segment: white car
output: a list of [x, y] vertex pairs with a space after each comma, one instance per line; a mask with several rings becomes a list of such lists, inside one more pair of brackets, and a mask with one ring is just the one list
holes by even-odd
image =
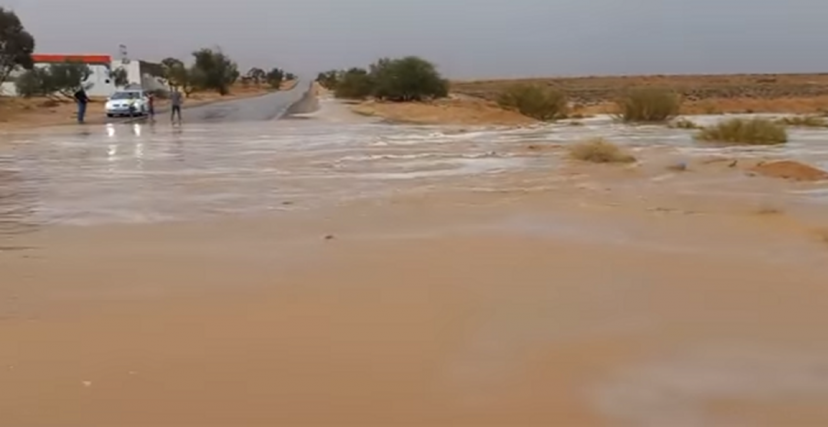
[[148, 105], [149, 101], [145, 91], [138, 89], [125, 90], [119, 91], [108, 98], [105, 106], [105, 110], [107, 117], [124, 116], [145, 116], [148, 112]]

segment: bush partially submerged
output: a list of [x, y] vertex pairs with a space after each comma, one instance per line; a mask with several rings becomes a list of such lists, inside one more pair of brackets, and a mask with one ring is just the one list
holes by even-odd
[[669, 124], [669, 128], [680, 129], [699, 129], [702, 127], [694, 122], [684, 118], [681, 118]]
[[755, 145], [773, 145], [786, 143], [788, 139], [787, 132], [785, 127], [767, 119], [757, 118], [750, 119], [734, 118], [719, 123], [713, 126], [703, 128], [696, 136], [697, 140], [716, 142]]
[[677, 116], [680, 112], [681, 100], [679, 96], [671, 90], [651, 87], [634, 88], [627, 92], [624, 96], [617, 100], [617, 105], [619, 109], [619, 116], [625, 122], [665, 122]]
[[828, 121], [826, 118], [818, 116], [793, 116], [791, 117], [787, 117], [781, 118], [776, 121], [779, 124], [787, 126], [800, 127], [828, 127]]
[[636, 161], [635, 157], [627, 153], [616, 145], [609, 142], [602, 138], [595, 138], [578, 143], [570, 147], [569, 153], [571, 158], [582, 161], [597, 163], [631, 163]]
[[539, 86], [520, 84], [511, 87], [498, 96], [498, 104], [502, 107], [542, 121], [551, 121], [566, 117], [567, 109], [567, 96], [562, 92], [551, 88]]

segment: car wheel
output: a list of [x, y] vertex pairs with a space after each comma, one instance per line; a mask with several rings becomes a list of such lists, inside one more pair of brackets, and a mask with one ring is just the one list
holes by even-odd
[[106, 117], [112, 118], [114, 115], [110, 113], [105, 114], [108, 116]]

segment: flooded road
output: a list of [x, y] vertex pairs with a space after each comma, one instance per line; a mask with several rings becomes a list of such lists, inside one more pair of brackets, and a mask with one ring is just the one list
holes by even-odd
[[[768, 148], [721, 148], [695, 144], [690, 131], [618, 125], [605, 118], [524, 128], [391, 125], [342, 113], [341, 105], [324, 100], [320, 112], [276, 120], [139, 124], [56, 128], [4, 135], [0, 155], [0, 406], [2, 421], [16, 426], [207, 425], [398, 425], [735, 426], [811, 426], [828, 424], [828, 347], [825, 332], [828, 328], [828, 231], [803, 220], [810, 213], [826, 227], [826, 183], [798, 183], [755, 176], [735, 164], [755, 159], [795, 159], [826, 167], [826, 131], [792, 130], [788, 146]], [[596, 135], [627, 146], [641, 162], [624, 166], [583, 165], [568, 161], [566, 145]], [[690, 164], [686, 173], [668, 169], [677, 161]]]
[[[828, 138], [823, 130], [793, 130], [791, 142], [784, 147], [758, 148], [722, 148], [699, 145], [692, 140], [690, 131], [673, 130], [660, 126], [637, 127], [614, 124], [607, 118], [587, 119], [582, 127], [559, 124], [519, 129], [390, 125], [365, 121], [343, 122], [327, 118], [323, 112], [285, 120], [207, 123], [189, 122], [178, 128], [162, 122], [153, 125], [131, 124], [61, 128], [6, 136], [0, 155], [0, 213], [35, 224], [83, 224], [176, 221], [199, 218], [334, 206], [344, 201], [408, 192], [461, 189], [485, 192], [513, 190], [534, 191], [572, 186], [577, 177], [560, 175], [566, 153], [557, 149], [539, 154], [525, 148], [529, 145], [559, 147], [594, 135], [628, 146], [640, 158], [660, 168], [677, 161], [690, 161], [707, 156], [725, 156], [797, 159], [828, 169]], [[769, 191], [784, 192], [787, 197], [818, 202], [828, 199], [822, 186], [775, 184], [745, 188], [749, 177], [711, 174], [678, 180], [662, 170], [645, 179], [616, 181], [613, 185], [633, 191], [642, 186], [665, 188], [673, 185], [677, 191], [761, 196]], [[240, 111], [231, 103], [212, 112], [226, 111], [228, 120]], [[268, 100], [262, 97], [248, 106], [253, 107]], [[727, 191], [732, 185], [741, 188], [737, 193]]]

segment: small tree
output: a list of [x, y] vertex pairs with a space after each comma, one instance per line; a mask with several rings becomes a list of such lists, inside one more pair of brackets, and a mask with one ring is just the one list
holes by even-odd
[[7, 10], [0, 6], [0, 84], [6, 81], [14, 70], [19, 67], [28, 70], [33, 69], [33, 62], [31, 56], [35, 46], [35, 41], [31, 34], [26, 31], [18, 17], [13, 11]]
[[289, 72], [285, 74], [285, 80], [291, 81], [297, 79], [297, 76], [294, 74]]
[[19, 95], [24, 97], [45, 96], [51, 94], [48, 81], [49, 79], [48, 70], [42, 68], [34, 67], [34, 68], [25, 72], [18, 77], [15, 82], [16, 90]]
[[568, 104], [567, 99], [564, 93], [554, 89], [545, 87], [523, 84], [519, 84], [509, 88], [498, 96], [498, 104], [502, 107], [542, 121], [551, 121], [566, 117]]
[[343, 73], [340, 79], [334, 89], [334, 94], [337, 98], [356, 99], [364, 99], [372, 95], [375, 87], [374, 77], [366, 70], [361, 68], [351, 68]]
[[164, 76], [171, 88], [176, 87], [180, 88], [187, 96], [193, 91], [193, 83], [190, 72], [182, 61], [176, 58], [168, 57], [161, 61], [164, 72]]
[[250, 69], [247, 73], [245, 77], [247, 77], [248, 81], [252, 82], [253, 84], [258, 85], [262, 83], [266, 80], [266, 72], [260, 68], [255, 67]]
[[116, 87], [126, 87], [129, 83], [128, 74], [125, 68], [119, 67], [114, 70], [110, 73], [110, 77]]
[[48, 93], [52, 93], [56, 92], [71, 98], [77, 90], [81, 88], [87, 89], [89, 87], [82, 86], [92, 73], [90, 68], [86, 64], [71, 62], [60, 63], [52, 64], [48, 67], [48, 75], [45, 86]]
[[269, 72], [267, 73], [266, 78], [267, 83], [274, 89], [279, 89], [283, 80], [285, 75], [284, 71], [278, 68], [274, 68]]
[[316, 80], [319, 84], [327, 89], [334, 90], [338, 82], [341, 72], [337, 70], [331, 70], [325, 72], [319, 73]]
[[409, 56], [399, 59], [393, 59], [383, 58], [372, 65], [370, 73], [374, 81], [374, 96], [378, 98], [397, 102], [416, 101], [445, 97], [448, 95], [448, 82], [442, 78], [433, 64], [421, 58], [414, 56]]
[[193, 53], [195, 60], [193, 67], [193, 75], [194, 83], [199, 87], [203, 89], [210, 89], [215, 90], [222, 95], [229, 95], [229, 88], [240, 76], [237, 65], [220, 50], [216, 50], [204, 48]]

